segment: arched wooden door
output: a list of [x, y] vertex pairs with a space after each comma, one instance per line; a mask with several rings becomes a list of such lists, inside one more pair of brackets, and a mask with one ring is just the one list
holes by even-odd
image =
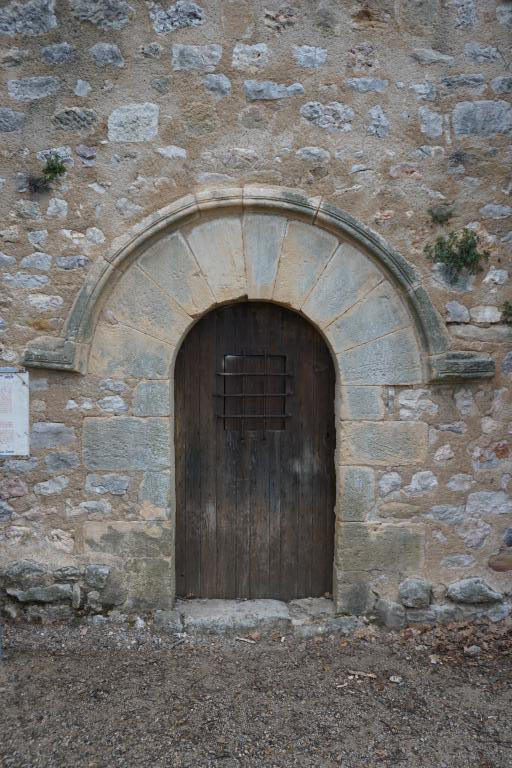
[[332, 591], [335, 487], [334, 464], [334, 369], [329, 351], [319, 333], [302, 316], [271, 303], [245, 302], [214, 309], [194, 326], [183, 343], [175, 367], [176, 530], [176, 571], [178, 596], [210, 598], [275, 598], [288, 600], [299, 597], [323, 595]]

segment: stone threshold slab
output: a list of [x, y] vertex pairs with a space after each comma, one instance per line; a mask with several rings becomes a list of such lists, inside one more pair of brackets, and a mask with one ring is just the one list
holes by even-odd
[[336, 617], [333, 602], [325, 598], [304, 598], [287, 603], [271, 599], [235, 600], [209, 599], [177, 600], [174, 611], [158, 611], [155, 615], [155, 625], [160, 628], [192, 634], [237, 634], [246, 635], [252, 632], [295, 634], [304, 637], [334, 632], [349, 633], [366, 622], [358, 617]]

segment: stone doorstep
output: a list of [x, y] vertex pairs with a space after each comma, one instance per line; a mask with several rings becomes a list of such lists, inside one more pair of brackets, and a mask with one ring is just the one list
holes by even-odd
[[226, 634], [246, 634], [252, 632], [281, 632], [287, 635], [291, 632], [302, 637], [306, 637], [333, 632], [349, 633], [366, 622], [358, 617], [336, 617], [333, 602], [325, 598], [304, 598], [287, 603], [271, 599], [235, 600], [210, 599], [178, 600], [174, 611], [161, 611], [155, 618], [156, 625], [163, 629], [178, 630], [181, 623], [182, 631], [187, 633]]

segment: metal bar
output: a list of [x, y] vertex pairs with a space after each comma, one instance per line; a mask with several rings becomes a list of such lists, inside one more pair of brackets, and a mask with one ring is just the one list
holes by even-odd
[[266, 385], [267, 377], [266, 379], [267, 369], [267, 360], [268, 360], [266, 351], [265, 349], [264, 360], [264, 371], [265, 375], [263, 379], [263, 410], [264, 414], [263, 419], [263, 431], [265, 437], [266, 425], [266, 397], [265, 399], [266, 391]]
[[214, 397], [236, 398], [247, 397], [256, 397], [263, 398], [276, 397], [283, 398], [289, 395], [293, 395], [293, 392], [284, 392], [282, 393], [263, 393], [251, 395], [251, 394], [242, 395], [242, 394], [217, 394], [215, 393], [211, 395]]
[[[231, 419], [264, 419], [264, 414], [243, 414], [216, 414], [216, 416], [220, 418]], [[290, 418], [292, 414], [288, 413], [282, 414], [267, 414], [265, 418], [272, 419], [279, 419]]]
[[254, 373], [244, 371], [242, 372], [235, 372], [231, 373], [220, 372], [216, 372], [216, 375], [225, 377], [236, 376], [263, 376], [268, 375], [266, 376], [287, 377], [292, 377], [292, 373], [268, 373], [268, 374], [253, 372]]

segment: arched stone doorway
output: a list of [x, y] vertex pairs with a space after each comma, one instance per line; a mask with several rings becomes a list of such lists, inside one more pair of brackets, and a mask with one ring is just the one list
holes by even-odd
[[[372, 607], [375, 583], [385, 573], [389, 585], [423, 569], [424, 532], [422, 523], [372, 521], [376, 471], [387, 466], [421, 466], [427, 451], [427, 424], [395, 420], [386, 408], [387, 388], [459, 377], [492, 376], [493, 362], [471, 352], [450, 353], [446, 330], [412, 266], [377, 235], [334, 207], [296, 191], [262, 187], [210, 190], [183, 198], [135, 227], [94, 265], [76, 300], [61, 338], [42, 337], [32, 342], [24, 358], [27, 365], [76, 371], [88, 376], [123, 376], [139, 382], [141, 405], [131, 417], [85, 417], [82, 438], [84, 462], [88, 471], [128, 470], [141, 473], [146, 494], [144, 512], [137, 521], [85, 522], [83, 534], [88, 553], [114, 551], [117, 558], [138, 556], [142, 582], [139, 590], [147, 606], [167, 605], [174, 600], [175, 470], [173, 419], [168, 406], [176, 355], [188, 330], [211, 308], [244, 299], [271, 301], [303, 314], [320, 332], [330, 347], [336, 375], [335, 411], [336, 425], [336, 513], [333, 593], [338, 612], [361, 613]], [[165, 496], [165, 509], [154, 501]]]
[[334, 538], [335, 474], [334, 369], [330, 352], [318, 331], [303, 317], [279, 305], [261, 302], [241, 302], [216, 308], [201, 318], [187, 335], [178, 353], [175, 369], [176, 574], [177, 596], [212, 598], [273, 598], [282, 600], [331, 594]]

